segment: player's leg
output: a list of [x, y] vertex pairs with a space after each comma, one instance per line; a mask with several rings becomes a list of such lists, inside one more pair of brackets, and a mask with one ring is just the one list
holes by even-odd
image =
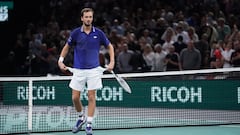
[[102, 87], [102, 78], [101, 80], [102, 72], [104, 71], [100, 70], [102, 69], [97, 68], [89, 70], [89, 71], [87, 79], [87, 83], [88, 89], [87, 87], [88, 93], [88, 115], [87, 119], [86, 134], [88, 135], [92, 135], [92, 123], [94, 116], [96, 105], [96, 91], [97, 89], [101, 89]]
[[82, 112], [83, 110], [82, 104], [80, 100], [80, 91], [74, 90], [73, 88], [72, 93], [72, 101], [75, 108], [77, 112]]
[[[96, 90], [89, 90], [88, 93], [88, 117], [90, 117], [90, 118], [94, 116], [95, 109], [96, 105], [96, 99], [95, 98], [96, 94]], [[88, 122], [93, 122], [91, 120]]]
[[80, 131], [83, 125], [84, 123], [85, 125], [86, 119], [86, 118], [83, 111], [83, 107], [80, 99], [80, 91], [74, 90], [72, 90], [72, 100], [75, 108], [78, 114], [78, 119], [75, 125], [72, 130], [73, 133], [76, 133]]
[[72, 101], [76, 111], [77, 111], [80, 118], [85, 117], [84, 115], [82, 103], [80, 99], [80, 94], [81, 92], [76, 90], [72, 90]]
[[87, 79], [83, 76], [79, 77], [81, 76], [74, 76], [73, 74], [73, 77], [69, 85], [72, 89], [72, 101], [75, 108], [79, 116], [75, 125], [72, 130], [73, 133], [76, 133], [80, 131], [83, 125], [86, 121], [86, 118], [83, 111], [83, 108], [80, 98], [81, 91], [83, 91], [85, 86], [86, 80]]
[[95, 111], [96, 103], [95, 94], [96, 96], [96, 90], [88, 90], [88, 115], [87, 119], [86, 132], [87, 135], [92, 135], [92, 123]]

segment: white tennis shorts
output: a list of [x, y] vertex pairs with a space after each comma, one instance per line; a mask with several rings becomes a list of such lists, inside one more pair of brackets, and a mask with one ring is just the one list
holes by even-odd
[[84, 91], [84, 89], [89, 90], [94, 90], [101, 89], [102, 87], [102, 80], [101, 78], [103, 74], [103, 70], [104, 71], [102, 67], [96, 67], [98, 68], [88, 69], [74, 69], [73, 72], [73, 76], [69, 84], [69, 87], [75, 90], [80, 91]]

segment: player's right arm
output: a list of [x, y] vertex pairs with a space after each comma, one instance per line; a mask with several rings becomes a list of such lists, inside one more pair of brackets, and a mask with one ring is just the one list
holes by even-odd
[[66, 71], [67, 69], [67, 68], [63, 62], [65, 57], [67, 56], [67, 54], [69, 51], [70, 45], [69, 47], [68, 43], [66, 43], [62, 50], [58, 61], [58, 65], [61, 70]]

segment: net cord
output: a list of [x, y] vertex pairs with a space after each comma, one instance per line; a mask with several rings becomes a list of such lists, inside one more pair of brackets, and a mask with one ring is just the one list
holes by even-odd
[[[216, 72], [214, 73], [229, 72], [233, 72], [240, 71], [240, 67], [237, 67], [233, 68], [228, 68], [210, 69], [193, 70], [175, 71], [157, 72], [153, 72], [135, 73], [130, 73], [118, 74], [118, 76], [123, 77], [135, 77], [135, 78], [139, 77], [156, 76], [164, 76], [181, 75], [198, 74], [211, 73]], [[73, 77], [71, 76], [44, 76], [40, 77], [0, 77], [0, 81], [26, 81], [33, 80], [31, 81], [52, 80], [69, 80]], [[104, 78], [112, 78], [115, 76], [111, 74], [105, 74], [101, 77]]]

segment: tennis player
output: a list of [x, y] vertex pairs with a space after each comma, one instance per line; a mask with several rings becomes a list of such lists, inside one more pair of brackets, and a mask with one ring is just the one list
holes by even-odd
[[[108, 67], [107, 65], [107, 70], [111, 71], [114, 67], [115, 60], [114, 59], [114, 49], [112, 45], [109, 40], [103, 32], [103, 31], [97, 28], [92, 25], [94, 11], [90, 8], [84, 8], [81, 12], [81, 16], [82, 26], [76, 28], [71, 32], [70, 36], [67, 41], [61, 52], [58, 63], [59, 66], [62, 71], [66, 71], [67, 69], [66, 65], [63, 63], [65, 58], [71, 47], [75, 48], [74, 49], [74, 60], [73, 67], [75, 71], [69, 85], [70, 88], [72, 88], [72, 100], [76, 110], [79, 114], [79, 117], [75, 126], [73, 128], [71, 132], [76, 133], [80, 131], [82, 126], [86, 123], [86, 128], [85, 130], [87, 135], [92, 135], [92, 123], [96, 105], [96, 101], [95, 96], [96, 90], [102, 88], [102, 81], [101, 77], [103, 73], [101, 66], [100, 68], [99, 56], [100, 46], [103, 45], [107, 48], [110, 56], [110, 61]], [[88, 111], [86, 117], [83, 112], [83, 108], [82, 104], [80, 100], [80, 93], [84, 91], [85, 85], [88, 92]]]

